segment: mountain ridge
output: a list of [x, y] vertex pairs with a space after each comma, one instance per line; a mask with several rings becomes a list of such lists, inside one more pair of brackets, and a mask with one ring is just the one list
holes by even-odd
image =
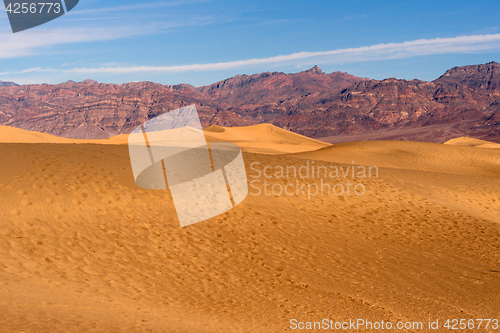
[[17, 83], [5, 81], [0, 81], [0, 87], [13, 86], [20, 86]]
[[[374, 80], [358, 77], [342, 72], [325, 73], [317, 66], [298, 73], [267, 72], [250, 75], [238, 75], [206, 86], [196, 87], [187, 84], [163, 85], [151, 82], [134, 82], [117, 85], [88, 80], [77, 83], [70, 81], [56, 85], [37, 85], [9, 86], [0, 88], [0, 124], [62, 136], [71, 135], [88, 138], [95, 133], [100, 139], [107, 135], [128, 133], [142, 122], [161, 114], [185, 105], [196, 104], [204, 127], [212, 125], [229, 126], [243, 126], [267, 123], [307, 136], [316, 138], [335, 137], [335, 141], [344, 136], [367, 136], [389, 130], [392, 139], [444, 142], [454, 137], [468, 136], [500, 143], [500, 64], [492, 62], [486, 64], [453, 67], [433, 81], [394, 79]], [[422, 134], [410, 136], [405, 134], [409, 129]], [[77, 128], [89, 129], [90, 133], [85, 133]], [[443, 128], [438, 131], [430, 130], [436, 126]]]

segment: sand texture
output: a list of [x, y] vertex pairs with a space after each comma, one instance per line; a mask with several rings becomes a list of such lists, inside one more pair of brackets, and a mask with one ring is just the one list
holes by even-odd
[[467, 137], [458, 137], [460, 138], [451, 139], [444, 143], [445, 144], [453, 145], [468, 146], [476, 147], [481, 148], [496, 148], [496, 149], [500, 148], [500, 144], [483, 140], [476, 139]]
[[[263, 181], [282, 186], [293, 183], [308, 184], [362, 183], [366, 190], [364, 195], [316, 195], [309, 198], [302, 193], [257, 195], [253, 186], [247, 199], [227, 213], [181, 229], [168, 190], [143, 190], [134, 184], [125, 137], [83, 142], [4, 127], [0, 127], [0, 197], [0, 332], [289, 332], [291, 319], [302, 321], [365, 319], [376, 321], [423, 321], [453, 318], [500, 318], [500, 150], [480, 148], [483, 144], [455, 143], [441, 144], [388, 141], [353, 142], [331, 146], [265, 124], [243, 128], [210, 127], [205, 131], [208, 141], [234, 141], [242, 147], [249, 181], [263, 191]], [[378, 166], [378, 177], [357, 178], [348, 173], [338, 179], [323, 176], [283, 177], [258, 175], [266, 166], [274, 172], [281, 167], [299, 167], [313, 163], [317, 166], [351, 168], [355, 166]]]

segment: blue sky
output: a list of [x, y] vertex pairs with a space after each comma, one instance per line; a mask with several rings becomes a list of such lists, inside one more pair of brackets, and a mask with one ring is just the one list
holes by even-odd
[[395, 78], [433, 80], [451, 67], [495, 61], [500, 62], [500, 1], [377, 1], [373, 0], [331, 1], [305, 1], [285, 0], [273, 1], [179, 0], [164, 1], [96, 0], [82, 0], [71, 12], [47, 24], [15, 34], [11, 32], [4, 7], [0, 12], [0, 80], [21, 83], [58, 83], [70, 80], [79, 81], [89, 78], [102, 82], [119, 83], [134, 81], [150, 81], [166, 84], [188, 83], [197, 86], [209, 84], [239, 74], [252, 74], [266, 71], [299, 72], [317, 64], [326, 72], [341, 71], [374, 79]]

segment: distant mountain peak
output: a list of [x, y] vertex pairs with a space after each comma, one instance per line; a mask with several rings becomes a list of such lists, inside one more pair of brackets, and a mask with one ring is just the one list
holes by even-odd
[[0, 87], [15, 86], [19, 86], [19, 85], [13, 82], [8, 82], [0, 81]]
[[455, 86], [465, 86], [486, 89], [498, 90], [500, 87], [500, 64], [493, 61], [485, 64], [481, 64], [464, 66], [459, 66], [452, 68], [445, 72], [442, 76], [432, 82]]
[[311, 68], [308, 70], [302, 72], [302, 73], [315, 74], [325, 74], [316, 64], [315, 66]]
[[461, 75], [475, 73], [483, 71], [490, 69], [500, 69], [500, 64], [494, 61], [491, 61], [491, 62], [484, 64], [471, 65], [461, 66], [457, 66], [450, 69], [446, 71], [443, 75], [444, 76], [457, 75]]
[[91, 79], [87, 79], [81, 82], [83, 84], [97, 84], [100, 82]]

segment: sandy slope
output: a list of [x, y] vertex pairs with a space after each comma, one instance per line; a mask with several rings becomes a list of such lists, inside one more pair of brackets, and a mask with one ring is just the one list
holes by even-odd
[[[235, 128], [230, 128], [213, 125], [205, 129], [205, 136], [208, 141], [228, 141], [237, 143], [244, 151], [268, 154], [301, 152], [314, 150], [328, 146], [330, 144], [316, 140], [294, 133], [290, 132], [269, 124], [260, 124], [251, 126]], [[0, 142], [5, 143], [55, 143], [78, 144], [99, 144], [124, 145], [128, 143], [128, 135], [119, 135], [106, 139], [97, 139], [91, 140], [63, 138], [43, 133], [34, 132], [6, 126], [0, 126]]]
[[309, 138], [280, 128], [269, 124], [260, 124], [251, 126], [232, 128], [213, 125], [203, 130], [208, 141], [229, 141], [237, 144], [248, 152], [268, 154], [287, 153], [310, 151], [319, 149], [330, 145], [324, 142]]
[[123, 144], [127, 144], [127, 135], [118, 135], [107, 139], [85, 140], [64, 138], [43, 133], [35, 132], [7, 126], [0, 126], [0, 143], [57, 143], [74, 144], [72, 143], [81, 144], [110, 144], [114, 145]]
[[[326, 318], [342, 321], [361, 318], [377, 321], [427, 321], [438, 317], [442, 325], [447, 318], [500, 318], [500, 150], [406, 142], [366, 142], [329, 146], [313, 152], [296, 153], [303, 148], [290, 149], [293, 154], [270, 154], [271, 150], [282, 152], [283, 145], [295, 144], [320, 148], [319, 144], [264, 127], [212, 130], [214, 140], [230, 139], [246, 145], [255, 152], [244, 151], [249, 181], [261, 180], [250, 188], [251, 195], [241, 204], [224, 215], [181, 229], [168, 191], [148, 191], [137, 188], [133, 181], [126, 145], [0, 143], [0, 196], [2, 201], [0, 239], [0, 332], [290, 332], [289, 320], [316, 321]], [[354, 165], [379, 166], [379, 177], [358, 178], [346, 171], [347, 178], [311, 177], [265, 178], [257, 172], [268, 166], [273, 173], [282, 168], [300, 166], [313, 165], [346, 170]], [[263, 192], [263, 180], [277, 187], [298, 182], [303, 185], [362, 183], [367, 191], [363, 196], [305, 195], [299, 191], [291, 195], [255, 195], [257, 186]]]
[[445, 144], [451, 145], [468, 146], [480, 148], [496, 148], [496, 149], [500, 148], [500, 144], [492, 142], [477, 139], [466, 137], [462, 137], [458, 138], [452, 139], [444, 143]]
[[379, 167], [442, 173], [489, 177], [499, 177], [500, 151], [478, 149], [474, 147], [446, 145], [433, 143], [398, 141], [368, 141], [364, 142], [357, 142], [337, 144], [312, 152], [302, 152], [293, 156], [340, 163], [351, 163], [365, 165], [375, 165]]

